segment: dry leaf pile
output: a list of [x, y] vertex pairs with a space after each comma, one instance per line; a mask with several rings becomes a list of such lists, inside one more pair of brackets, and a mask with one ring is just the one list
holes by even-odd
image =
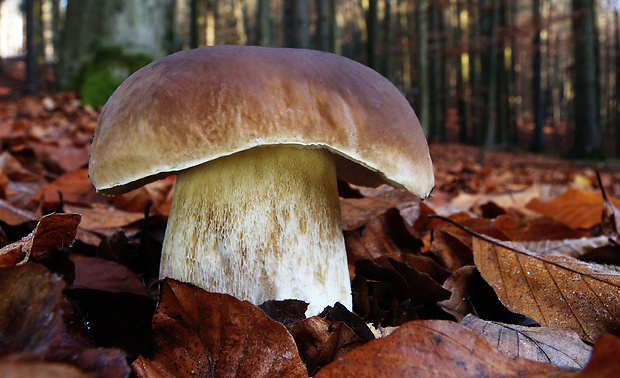
[[473, 147], [449, 145], [431, 146], [437, 183], [433, 198], [421, 202], [411, 195], [385, 187], [370, 189], [340, 183], [343, 224], [348, 255], [354, 303], [353, 313], [336, 303], [318, 316], [304, 318], [306, 305], [299, 301], [272, 301], [257, 307], [224, 294], [215, 294], [172, 280], [157, 281], [160, 250], [174, 185], [172, 177], [119, 197], [97, 196], [87, 177], [88, 151], [98, 112], [82, 106], [74, 94], [65, 94], [0, 103], [0, 292], [0, 369], [2, 375], [91, 376], [116, 377], [132, 375], [143, 377], [188, 376], [404, 376], [436, 373], [469, 376], [619, 374], [620, 364], [615, 354], [620, 346], [620, 253], [617, 214], [620, 203], [620, 172], [610, 165], [597, 166], [517, 153], [483, 152]]

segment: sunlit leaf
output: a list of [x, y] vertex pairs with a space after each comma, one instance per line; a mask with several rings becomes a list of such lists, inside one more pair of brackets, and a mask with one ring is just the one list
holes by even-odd
[[620, 298], [618, 294], [620, 287], [620, 273], [602, 266], [582, 262], [574, 259], [550, 256], [545, 257], [536, 255], [526, 250], [504, 244], [474, 238], [474, 257], [476, 265], [484, 278], [493, 288], [502, 302], [511, 310], [529, 316], [542, 326], [572, 330], [576, 332], [584, 339], [593, 341], [604, 332], [616, 333], [620, 332]]

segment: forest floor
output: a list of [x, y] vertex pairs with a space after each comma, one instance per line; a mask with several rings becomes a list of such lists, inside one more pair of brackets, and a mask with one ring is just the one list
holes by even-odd
[[541, 374], [620, 373], [618, 358], [605, 355], [620, 348], [620, 288], [617, 211], [620, 201], [620, 167], [614, 164], [563, 160], [555, 157], [504, 151], [487, 151], [473, 146], [431, 143], [436, 182], [432, 197], [421, 202], [409, 194], [384, 187], [373, 189], [342, 185], [341, 205], [354, 302], [353, 313], [337, 305], [307, 320], [299, 303], [284, 300], [258, 307], [167, 279], [158, 285], [159, 256], [175, 179], [164, 179], [119, 197], [97, 195], [87, 176], [88, 152], [99, 111], [82, 106], [76, 93], [48, 93], [26, 97], [19, 64], [6, 65], [0, 84], [0, 244], [0, 325], [0, 372], [48, 372], [58, 368], [64, 373], [106, 372], [110, 376], [123, 376], [131, 369], [138, 376], [151, 377], [166, 372], [175, 376], [213, 372], [221, 374], [317, 376], [369, 375], [442, 372], [449, 375], [514, 375]]

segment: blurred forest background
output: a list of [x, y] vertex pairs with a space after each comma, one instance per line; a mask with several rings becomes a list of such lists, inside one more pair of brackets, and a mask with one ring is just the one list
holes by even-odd
[[79, 90], [85, 103], [98, 107], [126, 76], [151, 60], [175, 51], [207, 45], [230, 44], [310, 48], [328, 51], [354, 59], [375, 69], [393, 82], [412, 104], [431, 142], [457, 142], [493, 148], [507, 148], [551, 153], [564, 156], [598, 158], [620, 156], [620, 11], [616, 0], [226, 0], [0, 0], [0, 69], [7, 70], [10, 62], [24, 71], [24, 93], [66, 90]]

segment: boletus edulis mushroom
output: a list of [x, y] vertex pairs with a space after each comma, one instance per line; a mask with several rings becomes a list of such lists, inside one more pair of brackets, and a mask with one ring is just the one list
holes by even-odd
[[359, 185], [375, 187], [384, 183], [426, 198], [435, 184], [427, 141], [414, 111], [399, 90], [377, 72], [357, 62], [337, 55], [312, 50], [239, 46], [213, 46], [179, 52], [154, 61], [125, 80], [102, 108], [93, 140], [89, 165], [90, 179], [100, 193], [115, 196], [170, 174], [177, 174], [177, 180], [163, 245], [160, 276], [192, 283], [209, 291], [227, 293], [256, 304], [273, 299], [299, 299], [309, 303], [307, 314], [315, 314], [338, 301], [350, 309], [352, 305], [350, 280], [341, 223], [337, 178]]

